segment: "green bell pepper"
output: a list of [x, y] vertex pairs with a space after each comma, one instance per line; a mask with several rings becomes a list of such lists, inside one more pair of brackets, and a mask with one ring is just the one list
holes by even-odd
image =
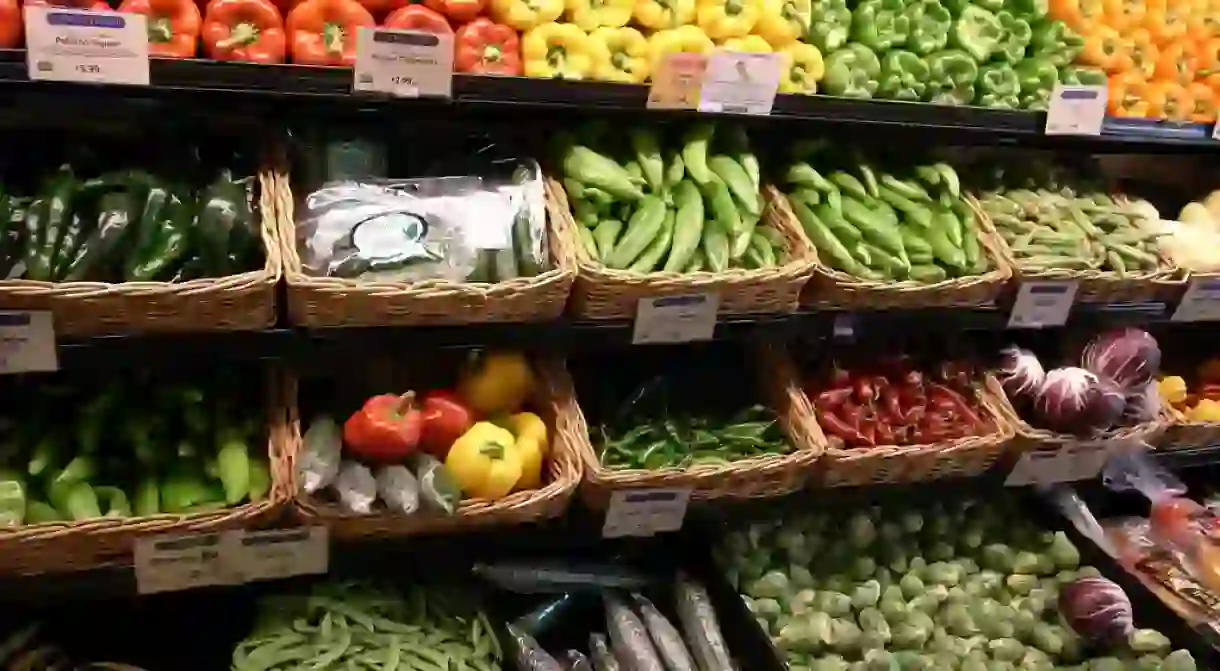
[[1020, 92], [1020, 84], [1018, 76], [1014, 69], [1009, 65], [1004, 63], [990, 63], [980, 67], [976, 83], [981, 94], [991, 94], [995, 96], [1016, 98]]
[[1049, 108], [1049, 91], [1044, 94], [1039, 93], [1028, 95], [1022, 95], [1019, 100], [1019, 104], [1021, 108], [1033, 111], [1047, 111]]
[[1014, 68], [1017, 75], [1022, 100], [1026, 98], [1048, 100], [1050, 94], [1058, 80], [1058, 68], [1045, 59], [1037, 58], [1031, 58], [1023, 61]]
[[961, 15], [967, 8], [972, 6], [977, 7], [992, 13], [1000, 11], [1004, 5], [1004, 0], [941, 0], [944, 4], [951, 12], [955, 17]]
[[929, 77], [926, 95], [929, 102], [960, 105], [970, 103], [974, 98], [974, 85], [979, 73], [979, 66], [970, 55], [961, 50], [949, 49], [932, 54], [925, 59], [929, 69]]
[[1004, 61], [1011, 65], [1015, 65], [1021, 62], [1026, 56], [1027, 49], [1032, 39], [1032, 28], [1028, 22], [1015, 16], [1009, 12], [1003, 11], [996, 15], [1004, 30], [1003, 36], [996, 54], [1000, 60]]
[[931, 74], [926, 62], [914, 53], [902, 50], [894, 50], [889, 52], [882, 58], [881, 73], [878, 90], [878, 97], [898, 100], [915, 101], [921, 100], [927, 88], [926, 82]]
[[1033, 56], [1044, 58], [1057, 67], [1063, 67], [1072, 63], [1083, 48], [1083, 39], [1061, 20], [1043, 20], [1032, 24], [1031, 44]]
[[923, 57], [946, 47], [948, 34], [953, 22], [953, 15], [937, 0], [920, 0], [909, 5], [905, 12], [910, 24], [910, 31], [905, 44], [906, 49]]
[[1060, 82], [1067, 85], [1098, 85], [1103, 86], [1107, 84], [1107, 78], [1105, 72], [1099, 68], [1086, 66], [1070, 66], [1060, 70]]
[[1004, 9], [1014, 15], [1027, 21], [1034, 21], [1043, 19], [1049, 14], [1049, 0], [1005, 0], [1004, 5]]
[[1004, 34], [1004, 29], [995, 14], [977, 5], [971, 5], [964, 8], [957, 17], [950, 31], [949, 38], [950, 45], [967, 53], [978, 63], [983, 63], [998, 49]]
[[1015, 96], [1003, 96], [991, 93], [976, 96], [975, 104], [983, 107], [999, 109], [1020, 109], [1020, 100]]
[[844, 47], [849, 37], [853, 18], [852, 11], [847, 7], [846, 0], [819, 0], [812, 4], [809, 34], [809, 41], [821, 51], [825, 56]]
[[842, 49], [831, 53], [825, 60], [825, 74], [822, 81], [823, 90], [830, 95], [859, 98], [871, 98], [877, 91], [881, 65], [878, 56], [864, 45], [857, 43], [851, 43]]
[[851, 37], [852, 41], [863, 45], [876, 52], [882, 52], [905, 43], [910, 32], [910, 20], [904, 13], [903, 0], [863, 0], [856, 7], [852, 14]]

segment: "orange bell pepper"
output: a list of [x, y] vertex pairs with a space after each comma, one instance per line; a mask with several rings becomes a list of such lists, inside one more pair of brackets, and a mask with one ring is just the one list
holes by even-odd
[[21, 8], [17, 0], [0, 0], [0, 48], [15, 48], [21, 45], [23, 37], [23, 18]]
[[458, 72], [464, 72], [495, 75], [520, 76], [522, 72], [520, 42], [516, 31], [507, 25], [498, 24], [485, 17], [480, 17], [458, 29], [455, 38], [454, 70]]
[[202, 39], [207, 54], [217, 60], [236, 60], [263, 63], [283, 63], [286, 51], [286, 39], [282, 17], [277, 7], [268, 0], [212, 0], [207, 6], [202, 29]]
[[1146, 13], [1146, 8], [1144, 0], [1104, 0], [1103, 4], [1104, 10], [1104, 22], [1108, 25], [1125, 34], [1141, 25]]
[[1216, 37], [1197, 44], [1197, 60], [1196, 79], [1204, 79], [1213, 74], [1220, 73], [1220, 37]]
[[1187, 121], [1194, 112], [1194, 104], [1193, 99], [1185, 86], [1173, 81], [1163, 80], [1158, 80], [1147, 83], [1140, 91], [1149, 104], [1148, 113], [1152, 118], [1163, 118], [1180, 121]]
[[287, 17], [286, 30], [293, 62], [310, 65], [353, 66], [355, 62], [357, 32], [360, 27], [371, 27], [376, 25], [372, 14], [356, 0], [305, 0], [293, 8]]
[[1203, 83], [1195, 82], [1189, 85], [1188, 91], [1194, 101], [1194, 110], [1190, 117], [1191, 121], [1203, 123], [1213, 123], [1217, 121], [1217, 102], [1218, 96], [1217, 92]]
[[1102, 24], [1097, 24], [1092, 27], [1092, 32], [1085, 35], [1083, 50], [1080, 55], [1079, 60], [1083, 63], [1099, 67], [1110, 73], [1128, 72], [1132, 67], [1132, 58], [1130, 44], [1117, 30]]
[[174, 58], [194, 58], [202, 24], [202, 16], [194, 0], [123, 0], [117, 11], [142, 14], [147, 16], [147, 29], [150, 55], [154, 56]]
[[1148, 31], [1142, 28], [1136, 28], [1127, 35], [1127, 39], [1132, 63], [1131, 70], [1145, 80], [1154, 78], [1159, 58], [1160, 52], [1151, 35]]
[[1149, 102], [1142, 94], [1146, 82], [1133, 72], [1112, 75], [1107, 81], [1108, 103], [1107, 108], [1110, 115], [1126, 117], [1148, 117]]
[[1093, 26], [1105, 22], [1105, 0], [1049, 0], [1050, 13], [1053, 18], [1062, 20], [1079, 33], [1086, 35], [1093, 31]]
[[1152, 35], [1157, 44], [1163, 47], [1169, 44], [1183, 39], [1186, 35], [1187, 23], [1190, 17], [1190, 9], [1180, 0], [1147, 0], [1145, 17], [1143, 25]]
[[1195, 78], [1198, 62], [1195, 44], [1185, 41], [1181, 41], [1164, 45], [1157, 60], [1156, 75], [1157, 79], [1173, 81], [1183, 86], [1189, 85]]

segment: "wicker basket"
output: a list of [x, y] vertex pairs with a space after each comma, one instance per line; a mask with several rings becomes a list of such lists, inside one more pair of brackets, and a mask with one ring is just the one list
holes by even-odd
[[[569, 420], [560, 411], [560, 397], [556, 391], [562, 369], [543, 362], [537, 368], [541, 383], [535, 394], [533, 406], [552, 429], [549, 456], [546, 462], [546, 483], [541, 489], [515, 492], [500, 500], [471, 499], [463, 501], [453, 516], [443, 516], [424, 513], [408, 516], [383, 513], [360, 515], [344, 512], [335, 504], [307, 496], [298, 497], [296, 503], [297, 513], [309, 523], [327, 525], [332, 538], [353, 539], [457, 532], [494, 526], [504, 526], [535, 522], [563, 515], [581, 478], [581, 465], [573, 445], [568, 438], [573, 431], [565, 424]], [[295, 379], [287, 385], [291, 452], [296, 453], [302, 446], [301, 422], [298, 409]], [[299, 491], [294, 478], [292, 491]]]
[[[1116, 273], [1093, 270], [1022, 270], [1005, 241], [998, 233], [990, 219], [983, 214], [982, 223], [992, 236], [1005, 263], [1010, 267], [1017, 282], [1026, 281], [1076, 281], [1078, 286], [1074, 301], [1084, 303], [1114, 303], [1177, 300], [1185, 290], [1186, 274], [1169, 260], [1164, 260], [1166, 267], [1156, 271], [1120, 276]], [[981, 204], [970, 196], [967, 201], [973, 209], [982, 216], [983, 212]]]
[[264, 168], [258, 174], [258, 207], [265, 258], [263, 269], [219, 278], [203, 278], [180, 282], [50, 282], [27, 280], [0, 280], [0, 310], [51, 311], [56, 335], [85, 337], [133, 332], [223, 331], [258, 330], [272, 327], [276, 321], [275, 290], [283, 269], [278, 229], [272, 204], [277, 183], [272, 170]]
[[614, 490], [641, 488], [692, 488], [691, 500], [764, 498], [777, 496], [798, 490], [804, 486], [814, 464], [822, 454], [826, 443], [816, 424], [806, 421], [812, 412], [785, 359], [769, 346], [759, 347], [758, 380], [767, 405], [773, 410], [795, 449], [792, 453], [739, 460], [725, 465], [695, 465], [685, 468], [666, 468], [654, 470], [604, 468], [590, 439], [587, 422], [577, 400], [574, 385], [565, 368], [559, 378], [557, 402], [566, 442], [574, 446], [584, 464], [584, 480], [580, 492], [582, 501], [593, 510], [605, 509]]
[[706, 292], [719, 293], [719, 315], [779, 314], [795, 312], [801, 288], [810, 277], [813, 269], [812, 247], [804, 238], [790, 211], [776, 207], [770, 198], [759, 224], [773, 227], [782, 233], [787, 243], [788, 262], [781, 267], [755, 270], [733, 269], [718, 273], [708, 272], [683, 273], [657, 272], [642, 274], [608, 268], [592, 261], [578, 238], [578, 225], [571, 212], [565, 190], [559, 182], [547, 178], [548, 202], [556, 202], [561, 214], [556, 219], [559, 241], [566, 256], [574, 261], [578, 272], [572, 292], [572, 312], [578, 316], [591, 319], [634, 319], [640, 299]]
[[492, 284], [464, 283], [441, 280], [410, 282], [371, 282], [345, 278], [319, 277], [304, 274], [297, 248], [294, 213], [295, 205], [288, 174], [277, 175], [276, 204], [287, 289], [289, 318], [293, 324], [312, 327], [449, 325], [473, 323], [549, 321], [558, 318], [563, 312], [575, 274], [570, 257], [560, 254], [555, 229], [561, 207], [547, 197], [549, 247], [555, 267], [534, 277], [518, 278]]
[[1008, 458], [1015, 459], [1026, 452], [1034, 450], [1057, 450], [1067, 445], [1083, 442], [1102, 441], [1126, 442], [1135, 441], [1155, 445], [1173, 421], [1163, 408], [1158, 419], [1131, 427], [1125, 427], [1090, 438], [1083, 438], [1076, 436], [1056, 433], [1032, 426], [1020, 418], [1014, 407], [1005, 395], [1001, 394], [1003, 412], [1017, 433], [1016, 438], [1012, 443]]
[[1169, 422], [1157, 444], [1158, 450], [1180, 450], [1211, 447], [1220, 443], [1220, 424], [1214, 423], [1191, 422], [1174, 420], [1168, 420]]
[[[861, 308], [868, 309], [937, 307], [970, 307], [991, 305], [1010, 280], [1011, 274], [1005, 259], [999, 252], [998, 244], [992, 227], [980, 227], [979, 239], [982, 250], [992, 261], [993, 269], [980, 275], [948, 279], [940, 282], [926, 283], [909, 280], [880, 282], [855, 277], [818, 263], [814, 248], [815, 264], [812, 280], [806, 285], [801, 296], [801, 304], [828, 309]], [[793, 222], [797, 220], [786, 197], [776, 189], [770, 196]]]
[[262, 501], [216, 511], [126, 518], [101, 518], [76, 522], [53, 522], [30, 525], [0, 532], [0, 572], [30, 575], [86, 570], [115, 565], [131, 565], [134, 543], [138, 538], [168, 534], [208, 533], [227, 530], [257, 528], [276, 519], [289, 508], [293, 493], [290, 485], [295, 468], [290, 429], [284, 409], [283, 388], [278, 375], [272, 375], [268, 388], [267, 410], [269, 419], [268, 453], [272, 478], [272, 486], [267, 498]]

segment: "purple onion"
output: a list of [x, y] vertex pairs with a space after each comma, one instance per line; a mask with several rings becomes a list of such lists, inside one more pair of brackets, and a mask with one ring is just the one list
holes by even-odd
[[1033, 352], [1011, 345], [1001, 351], [1002, 361], [997, 376], [1010, 400], [1032, 401], [1038, 394], [1044, 383], [1046, 374], [1037, 356]]
[[1084, 577], [1061, 586], [1058, 599], [1059, 611], [1065, 625], [1090, 642], [1103, 646], [1114, 645], [1125, 640], [1134, 628], [1131, 602], [1121, 587], [1106, 578], [1096, 577]]
[[[1086, 436], [1090, 436], [1110, 426], [1114, 420], [1109, 419], [1112, 403], [1098, 376], [1084, 369], [1072, 367], [1061, 367], [1048, 372], [1034, 404], [1034, 411], [1042, 426], [1055, 432]], [[1120, 402], [1126, 399], [1119, 393]], [[1121, 415], [1121, 403], [1118, 410]]]
[[1082, 367], [1102, 377], [1109, 378], [1126, 390], [1131, 391], [1154, 380], [1159, 371], [1161, 354], [1157, 341], [1145, 331], [1130, 326], [1101, 333], [1087, 345], [1082, 356]]

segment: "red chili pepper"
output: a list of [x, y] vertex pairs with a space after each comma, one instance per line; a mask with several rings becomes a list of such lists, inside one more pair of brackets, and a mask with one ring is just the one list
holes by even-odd
[[862, 404], [867, 404], [873, 402], [876, 398], [876, 391], [870, 379], [862, 376], [856, 378], [853, 383], [854, 388], [857, 401]]
[[959, 394], [941, 385], [936, 384], [932, 384], [931, 388], [934, 395], [940, 390], [955, 402], [957, 414], [968, 427], [977, 432], [981, 432], [985, 429], [986, 425], [979, 417], [967, 401]]
[[850, 387], [845, 388], [827, 390], [820, 393], [815, 397], [814, 406], [821, 410], [833, 410], [838, 408], [851, 399], [853, 391]]
[[863, 446], [874, 446], [878, 444], [877, 439], [877, 422], [873, 419], [864, 419], [860, 424], [858, 432], [860, 436], [860, 444]]
[[852, 381], [851, 373], [845, 369], [840, 368], [836, 362], [832, 367], [830, 378], [830, 383], [832, 387], [841, 387], [850, 385]]
[[896, 436], [896, 432], [893, 426], [885, 422], [878, 422], [876, 425], [876, 443], [882, 445], [893, 445], [897, 444]]
[[818, 412], [818, 420], [819, 424], [826, 432], [843, 440], [850, 445], [858, 444], [862, 441], [862, 437], [857, 429], [848, 423], [841, 417], [831, 412]]
[[893, 386], [887, 385], [880, 388], [879, 394], [883, 409], [883, 414], [887, 414], [893, 422], [900, 423], [907, 423], [907, 417], [901, 405], [899, 390]]

